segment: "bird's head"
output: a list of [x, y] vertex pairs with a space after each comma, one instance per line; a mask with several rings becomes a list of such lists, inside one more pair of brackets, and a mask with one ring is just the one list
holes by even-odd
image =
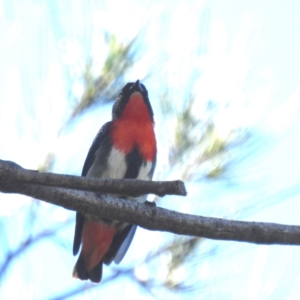
[[154, 122], [153, 115], [153, 111], [148, 97], [148, 93], [146, 87], [138, 80], [133, 83], [131, 82], [126, 84], [121, 91], [113, 107], [112, 114], [114, 120], [121, 118], [130, 118], [131, 120], [142, 121], [149, 121]]

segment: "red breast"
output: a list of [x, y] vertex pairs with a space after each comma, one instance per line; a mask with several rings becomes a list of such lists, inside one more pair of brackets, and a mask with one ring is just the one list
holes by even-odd
[[138, 147], [141, 154], [145, 160], [152, 161], [156, 153], [156, 141], [153, 128], [154, 124], [150, 115], [148, 107], [145, 103], [142, 96], [139, 92], [134, 92], [131, 96], [123, 111], [121, 116], [113, 122], [111, 135], [113, 144], [115, 148], [127, 154], [132, 150], [134, 146]]

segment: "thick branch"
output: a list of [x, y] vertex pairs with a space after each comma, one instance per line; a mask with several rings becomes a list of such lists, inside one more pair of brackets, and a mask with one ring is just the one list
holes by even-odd
[[138, 196], [151, 193], [159, 196], [170, 195], [187, 195], [183, 181], [177, 181], [160, 182], [124, 179], [107, 179], [89, 178], [74, 176], [49, 173], [40, 173], [37, 171], [27, 170], [13, 162], [0, 160], [0, 191], [5, 192], [18, 192], [19, 185], [24, 183], [66, 188], [80, 190], [112, 194], [118, 194], [130, 196]]
[[228, 240], [261, 244], [300, 245], [300, 226], [290, 226], [271, 223], [263, 223], [235, 221], [184, 214], [169, 210], [128, 200], [120, 199], [107, 196], [96, 197], [93, 193], [83, 192], [79, 192], [71, 190], [30, 185], [23, 185], [22, 189], [20, 193], [37, 198], [42, 199], [48, 202], [62, 206], [68, 209], [75, 210], [86, 213], [136, 224], [144, 228], [151, 230], [166, 231], [178, 234], [202, 237], [206, 238], [222, 240]]
[[[110, 196], [104, 196], [96, 197], [94, 193], [88, 192], [84, 192], [40, 185], [28, 184], [17, 184], [15, 187], [10, 181], [3, 177], [6, 171], [2, 163], [2, 170], [0, 164], [0, 189], [5, 192], [15, 192], [41, 199], [48, 202], [70, 209], [111, 219], [137, 224], [144, 228], [152, 230], [166, 231], [178, 234], [202, 237], [213, 239], [239, 241], [262, 244], [300, 245], [300, 226], [290, 226], [271, 223], [262, 223], [235, 221], [184, 214], [153, 206], [139, 203]], [[42, 175], [36, 172], [37, 176]], [[14, 169], [19, 170], [18, 166]]]

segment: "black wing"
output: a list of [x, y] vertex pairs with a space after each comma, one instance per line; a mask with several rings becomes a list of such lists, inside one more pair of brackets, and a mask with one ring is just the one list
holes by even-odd
[[117, 231], [116, 235], [114, 237], [111, 245], [108, 251], [105, 255], [103, 259], [103, 262], [107, 265], [109, 265], [115, 258], [118, 252], [122, 247], [123, 243], [129, 235], [130, 240], [126, 245], [124, 251], [122, 251], [122, 258], [123, 258], [127, 251], [130, 245], [137, 227], [136, 225], [129, 224], [121, 231]]
[[98, 152], [97, 156], [102, 157], [105, 162], [106, 155], [107, 157], [109, 154], [108, 148], [111, 146], [111, 142], [109, 134], [110, 126], [112, 122], [108, 122], [102, 126], [94, 140], [91, 147], [90, 148], [86, 159], [83, 168], [81, 176], [86, 176], [88, 172], [94, 161], [96, 152], [98, 151]]
[[[98, 151], [98, 155], [103, 158], [104, 162], [109, 153], [109, 152], [106, 146], [109, 146], [110, 144], [109, 130], [111, 122], [108, 122], [100, 129], [91, 146], [84, 164], [81, 176], [86, 176], [94, 161], [96, 152]], [[76, 215], [76, 222], [74, 239], [73, 246], [73, 255], [76, 255], [78, 252], [80, 247], [81, 241], [82, 230], [84, 222], [84, 214], [77, 212]]]

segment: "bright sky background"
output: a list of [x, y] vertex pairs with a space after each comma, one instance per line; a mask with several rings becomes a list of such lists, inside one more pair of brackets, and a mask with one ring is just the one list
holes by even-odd
[[[161, 205], [171, 208], [176, 202], [183, 212], [193, 212], [195, 207], [200, 215], [299, 225], [300, 182], [299, 178], [300, 152], [299, 134], [300, 78], [300, 41], [298, 37], [300, 28], [300, 1], [295, 1], [221, 1], [144, 1], [142, 6], [140, 1], [32, 1], [0, 0], [0, 159], [11, 160], [26, 168], [36, 169], [50, 150], [58, 154], [54, 172], [79, 175], [89, 146], [100, 126], [110, 118], [111, 106], [99, 107], [84, 114], [58, 137], [57, 133], [75, 101], [72, 95], [79, 96], [82, 91], [80, 76], [87, 58], [92, 55], [99, 66], [107, 52], [103, 38], [103, 31], [113, 32], [120, 40], [129, 41], [143, 28], [138, 62], [128, 76], [128, 80], [144, 78], [151, 69], [152, 75], [145, 81], [154, 107], [159, 150], [157, 178], [165, 172], [167, 165], [168, 128], [159, 111], [158, 96], [168, 87], [175, 107], [179, 110], [192, 79], [197, 79], [194, 89], [196, 100], [194, 110], [196, 116], [202, 114], [204, 103], [211, 98], [219, 105], [217, 125], [221, 135], [226, 136], [231, 129], [252, 128], [250, 138], [230, 153], [234, 157], [221, 180], [197, 180], [188, 184], [189, 199], [167, 198]], [[197, 271], [200, 288], [199, 295], [205, 299], [300, 299], [299, 280], [300, 252], [298, 247], [260, 246], [228, 242], [213, 241], [209, 244], [218, 247], [218, 254], [200, 262]], [[75, 259], [70, 249], [60, 248], [48, 240], [31, 249], [12, 265], [0, 290], [0, 299], [39, 299], [47, 299], [81, 283], [70, 278]], [[29, 222], [23, 216], [30, 200], [21, 196], [0, 194], [0, 243], [14, 248], [20, 240], [21, 229]], [[98, 299], [99, 295], [109, 299], [152, 299], [149, 295], [125, 280], [108, 285], [72, 299]], [[170, 235], [139, 230], [129, 251], [120, 267], [128, 265], [137, 258], [142, 259], [149, 251], [157, 248]], [[66, 219], [71, 213], [53, 209], [42, 203], [49, 213], [38, 217], [46, 228], [49, 215], [54, 222]], [[60, 234], [71, 245], [74, 224]], [[110, 275], [110, 268], [104, 268], [104, 276]], [[184, 298], [195, 299], [195, 293]], [[174, 292], [172, 299], [181, 298]], [[177, 179], [178, 173], [168, 175]], [[147, 276], [141, 269], [139, 276]], [[166, 271], [162, 268], [157, 277]], [[0, 252], [0, 262], [5, 254]], [[171, 296], [166, 292], [161, 298]]]

